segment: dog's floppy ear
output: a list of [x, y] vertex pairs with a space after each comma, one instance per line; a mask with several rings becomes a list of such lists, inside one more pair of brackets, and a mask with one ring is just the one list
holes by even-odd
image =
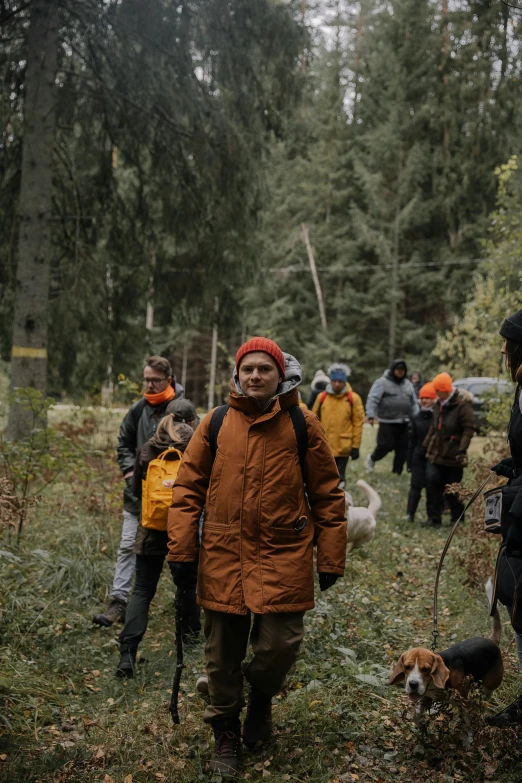
[[431, 676], [434, 684], [437, 688], [444, 689], [450, 673], [443, 660], [440, 655], [435, 655], [435, 660], [431, 670]]
[[388, 682], [388, 685], [393, 685], [401, 683], [405, 680], [405, 671], [403, 661], [404, 653], [399, 659], [396, 666], [394, 671], [391, 676]]

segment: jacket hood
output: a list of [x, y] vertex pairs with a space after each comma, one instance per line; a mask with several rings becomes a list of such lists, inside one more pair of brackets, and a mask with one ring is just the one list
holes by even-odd
[[[291, 355], [283, 352], [285, 363], [285, 376], [283, 380], [279, 385], [273, 398], [275, 398], [295, 390], [302, 383], [302, 373], [301, 366], [297, 359]], [[246, 396], [241, 389], [236, 368], [234, 368], [231, 384], [231, 391], [241, 397]], [[326, 378], [327, 382], [330, 379]]]
[[457, 394], [455, 394], [455, 397], [459, 397], [463, 400], [468, 402], [473, 403], [474, 399], [474, 395], [466, 389], [460, 388], [458, 389], [457, 390]]
[[451, 393], [450, 397], [448, 397], [443, 406], [441, 406], [441, 402], [437, 400], [435, 404], [438, 404], [440, 407], [451, 407], [463, 401], [472, 404], [474, 400], [474, 397], [472, 393], [462, 388], [454, 388], [453, 392]]
[[399, 367], [403, 367], [407, 377], [407, 365], [405, 361], [401, 359], [396, 359], [391, 363], [390, 368], [389, 367], [391, 373], [393, 374], [394, 370], [398, 368]]
[[321, 369], [316, 372], [313, 379], [311, 383], [311, 389], [315, 391], [319, 388], [319, 384], [323, 385], [324, 384], [328, 384], [330, 380], [329, 376]]

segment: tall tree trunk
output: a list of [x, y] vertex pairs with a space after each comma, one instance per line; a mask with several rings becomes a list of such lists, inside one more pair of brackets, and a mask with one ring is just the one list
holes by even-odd
[[218, 319], [219, 301], [216, 296], [215, 301], [214, 321], [212, 335], [211, 357], [208, 396], [208, 410], [210, 410], [214, 407], [215, 387], [217, 360], [218, 327], [217, 321]]
[[148, 290], [146, 309], [146, 319], [145, 326], [147, 333], [148, 348], [151, 350], [152, 337], [151, 333], [154, 326], [154, 288], [155, 280], [156, 256], [153, 250], [151, 254]]
[[398, 200], [397, 204], [394, 229], [391, 277], [391, 290], [390, 313], [389, 334], [388, 357], [390, 364], [395, 358], [397, 339], [397, 319], [399, 294], [398, 285], [398, 274], [400, 241], [400, 204]]
[[316, 292], [322, 328], [326, 333], [327, 329], [327, 323], [322, 290], [319, 279], [312, 246], [309, 237], [308, 230], [305, 223], [301, 223], [302, 239], [307, 251], [310, 266], [313, 280]]
[[[59, 11], [57, 0], [32, 0], [27, 45], [27, 60], [25, 84], [24, 129], [19, 214], [20, 220], [11, 366], [11, 390], [29, 386], [45, 395], [47, 374], [48, 300], [51, 255], [52, 251], [51, 231], [53, 155], [56, 126], [55, 97], [55, 80], [57, 64]], [[27, 435], [33, 423], [33, 414], [19, 404], [11, 404], [7, 433], [11, 439], [17, 439]], [[43, 414], [39, 421], [45, 425]]]
[[186, 340], [183, 349], [182, 362], [181, 385], [186, 389], [187, 378], [188, 358], [188, 349], [189, 347], [188, 340]]
[[106, 267], [107, 314], [107, 333], [108, 337], [107, 348], [107, 354], [106, 377], [101, 389], [101, 406], [108, 407], [112, 406], [114, 389], [113, 376], [113, 372], [114, 352], [113, 348], [114, 326], [114, 318], [113, 299], [114, 287], [112, 273], [111, 262], [108, 261]]

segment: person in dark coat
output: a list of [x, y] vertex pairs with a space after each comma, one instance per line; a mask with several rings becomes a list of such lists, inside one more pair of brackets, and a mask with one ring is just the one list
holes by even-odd
[[[522, 613], [520, 587], [516, 588], [522, 578], [522, 392], [522, 309], [504, 321], [499, 333], [504, 339], [502, 349], [510, 375], [516, 385], [508, 432], [510, 455], [491, 468], [498, 476], [508, 478], [508, 489], [501, 514], [502, 542], [504, 549], [498, 563], [495, 591], [498, 598], [508, 611], [515, 634], [516, 648], [520, 667], [522, 670]], [[486, 719], [490, 725], [503, 726], [522, 723], [522, 694], [501, 713]]]
[[[133, 677], [138, 646], [146, 631], [148, 623], [149, 606], [156, 592], [157, 586], [168, 551], [168, 531], [142, 527], [141, 520], [138, 528], [134, 550], [136, 557], [136, 564], [134, 588], [127, 607], [124, 627], [120, 634], [120, 659], [116, 672], [117, 676], [126, 678]], [[154, 436], [141, 447], [136, 459], [133, 476], [133, 494], [138, 498], [142, 497], [143, 482], [146, 478], [149, 463], [169, 448], [184, 452], [194, 431], [193, 427], [189, 424], [175, 420], [175, 414], [169, 414], [161, 420]], [[196, 579], [194, 579], [192, 589], [185, 592], [182, 617], [182, 633], [186, 641], [196, 638], [200, 630], [200, 610], [196, 603]], [[191, 403], [186, 400], [181, 400], [185, 409], [195, 411]], [[179, 459], [177, 452], [173, 450], [172, 455], [167, 454], [165, 459]]]
[[394, 450], [393, 473], [401, 475], [407, 457], [409, 421], [420, 411], [416, 395], [411, 383], [407, 377], [407, 366], [403, 360], [398, 359], [393, 362], [388, 370], [374, 382], [367, 397], [366, 406], [367, 422], [373, 425], [378, 422], [377, 444], [372, 454], [367, 456], [366, 465], [367, 472], [373, 472], [376, 462], [386, 456], [390, 452]]
[[[468, 391], [454, 388], [452, 380], [448, 373], [440, 373], [434, 378], [433, 383], [438, 399], [433, 408], [433, 417], [431, 426], [423, 444], [426, 449], [426, 456], [428, 463], [426, 469], [426, 483], [428, 518], [424, 525], [428, 527], [440, 527], [446, 485], [462, 482], [464, 468], [467, 464], [467, 451], [474, 432], [475, 423], [472, 405], [473, 397]], [[460, 516], [464, 507], [457, 494], [446, 494], [453, 524]]]
[[410, 373], [409, 378], [411, 382], [415, 392], [416, 396], [419, 397], [421, 389], [423, 385], [421, 372], [415, 370]]
[[427, 383], [420, 390], [419, 396], [421, 409], [411, 422], [409, 434], [408, 454], [407, 463], [408, 469], [411, 474], [411, 482], [407, 504], [407, 519], [413, 523], [420, 500], [422, 491], [426, 486], [426, 450], [423, 444], [431, 426], [433, 415], [433, 406], [438, 397], [432, 383]]
[[167, 413], [167, 406], [179, 394], [173, 385], [172, 369], [168, 360], [155, 354], [147, 359], [143, 371], [143, 397], [132, 405], [122, 422], [119, 430], [117, 450], [119, 464], [125, 483], [123, 495], [123, 522], [110, 597], [107, 608], [93, 617], [93, 622], [98, 625], [108, 627], [116, 622], [124, 620], [128, 596], [131, 589], [135, 566], [134, 544], [138, 527], [141, 502], [132, 492], [132, 478], [136, 456], [141, 447], [153, 436], [160, 421]]

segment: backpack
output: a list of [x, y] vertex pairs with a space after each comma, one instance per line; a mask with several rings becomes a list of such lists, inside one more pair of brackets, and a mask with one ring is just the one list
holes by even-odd
[[[296, 437], [298, 457], [301, 470], [304, 479], [305, 472], [304, 468], [308, 446], [308, 435], [305, 418], [302, 409], [297, 405], [292, 405], [287, 411], [291, 419]], [[212, 455], [212, 459], [214, 462], [217, 452], [217, 439], [224, 419], [231, 405], [227, 404], [215, 409], [210, 422], [209, 429], [209, 443]]]
[[[167, 531], [167, 521], [168, 511], [172, 501], [172, 491], [179, 469], [183, 455], [178, 449], [168, 448], [157, 457], [149, 462], [146, 476], [142, 482], [142, 504], [141, 525], [146, 528]], [[166, 455], [174, 452], [178, 455], [179, 459], [166, 459]]]
[[[317, 414], [319, 417], [320, 410], [322, 405], [326, 398], [328, 394], [328, 392], [327, 391], [323, 391], [320, 396], [319, 399], [320, 400], [318, 409]], [[346, 394], [346, 399], [349, 404], [353, 406], [353, 395], [352, 391], [347, 391]]]

